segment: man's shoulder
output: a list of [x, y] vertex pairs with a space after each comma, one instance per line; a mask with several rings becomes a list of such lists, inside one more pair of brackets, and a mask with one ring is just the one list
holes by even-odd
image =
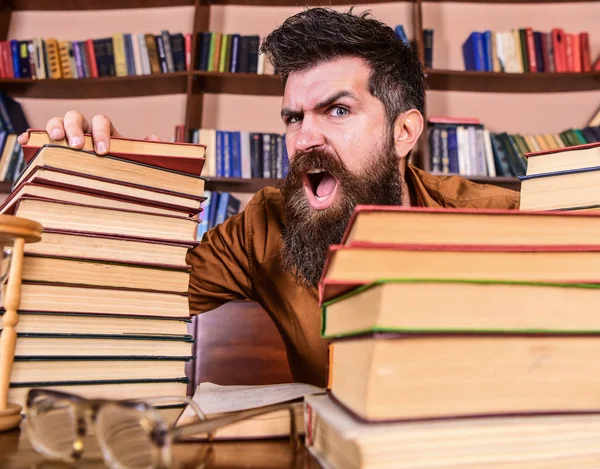
[[409, 164], [407, 168], [406, 179], [416, 198], [415, 203], [420, 206], [436, 206], [448, 208], [482, 208], [515, 209], [519, 208], [520, 193], [515, 191], [494, 185], [476, 183], [461, 176], [439, 176], [428, 173]]
[[245, 209], [254, 212], [259, 212], [263, 211], [276, 212], [280, 215], [283, 211], [283, 206], [284, 204], [283, 197], [280, 190], [274, 187], [265, 187], [254, 194]]
[[283, 197], [280, 190], [274, 187], [265, 187], [254, 194], [245, 209], [247, 220], [254, 225], [273, 225], [281, 227], [283, 222], [284, 204]]

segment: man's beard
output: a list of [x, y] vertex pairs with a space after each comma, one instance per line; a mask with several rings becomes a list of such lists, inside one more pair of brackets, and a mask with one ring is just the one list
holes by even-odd
[[[288, 173], [281, 190], [284, 199], [285, 219], [283, 237], [282, 267], [294, 277], [299, 284], [310, 287], [318, 286], [330, 245], [340, 243], [353, 211], [357, 205], [402, 205], [403, 197], [400, 169], [400, 160], [392, 144], [388, 142], [382, 150], [375, 152], [370, 164], [358, 174], [349, 171], [337, 157], [329, 152], [318, 149], [307, 152], [297, 153], [291, 161]], [[338, 180], [336, 199], [330, 206], [323, 210], [316, 210], [312, 208], [304, 191], [303, 174], [312, 169], [323, 169]]]

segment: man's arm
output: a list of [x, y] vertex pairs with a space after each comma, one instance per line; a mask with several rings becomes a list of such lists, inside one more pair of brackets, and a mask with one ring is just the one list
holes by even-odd
[[191, 314], [196, 314], [211, 310], [229, 301], [243, 299], [252, 299], [251, 264], [248, 251], [249, 241], [249, 230], [247, 217], [251, 215], [245, 211], [231, 217], [221, 224], [205, 233], [201, 243], [196, 248], [189, 250], [186, 259], [186, 263], [192, 266], [189, 285], [189, 301]]

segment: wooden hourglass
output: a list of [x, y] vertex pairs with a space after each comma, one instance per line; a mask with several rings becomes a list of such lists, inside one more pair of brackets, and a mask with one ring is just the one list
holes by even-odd
[[8, 395], [10, 379], [17, 339], [16, 326], [18, 322], [18, 308], [20, 303], [21, 285], [21, 278], [24, 244], [27, 243], [40, 241], [43, 228], [39, 223], [29, 220], [8, 215], [0, 215], [0, 245], [2, 260], [0, 271], [0, 297], [5, 309], [2, 319], [2, 331], [0, 335], [0, 432], [20, 425], [22, 406], [8, 402]]

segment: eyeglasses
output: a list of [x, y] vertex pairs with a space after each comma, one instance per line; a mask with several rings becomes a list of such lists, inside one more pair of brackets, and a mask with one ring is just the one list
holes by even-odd
[[[84, 450], [84, 436], [95, 432], [106, 464], [113, 469], [161, 469], [170, 467], [172, 460], [171, 444], [186, 436], [207, 433], [209, 441], [213, 439], [215, 430], [232, 423], [279, 410], [287, 409], [290, 413], [290, 439], [296, 446], [299, 441], [295, 410], [301, 403], [283, 403], [237, 412], [207, 420], [198, 405], [188, 397], [169, 397], [149, 399], [143, 401], [129, 400], [87, 399], [71, 394], [47, 389], [31, 389], [28, 394], [25, 425], [32, 445], [36, 451], [48, 458], [65, 462], [74, 462], [82, 457]], [[176, 427], [170, 427], [159, 414], [157, 406], [177, 403], [188, 403], [201, 421]]]

